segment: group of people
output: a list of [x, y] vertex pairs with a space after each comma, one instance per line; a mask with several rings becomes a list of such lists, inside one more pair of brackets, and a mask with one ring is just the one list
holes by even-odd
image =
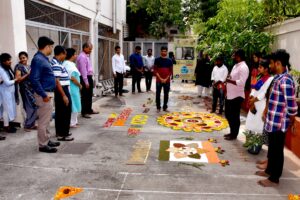
[[[240, 112], [242, 104], [245, 99], [245, 87], [248, 79], [250, 76], [251, 90], [248, 101], [249, 109], [245, 124], [246, 130], [254, 134], [264, 135], [266, 138], [265, 142], [268, 146], [267, 160], [257, 161], [257, 168], [261, 170], [254, 173], [259, 176], [267, 177], [268, 178], [257, 182], [264, 187], [270, 187], [277, 186], [282, 173], [284, 160], [284, 149], [285, 137], [287, 130], [293, 126], [294, 119], [298, 112], [295, 95], [295, 85], [293, 79], [289, 73], [290, 67], [289, 60], [290, 56], [284, 49], [280, 49], [270, 54], [264, 56], [260, 53], [253, 54], [253, 66], [249, 69], [245, 61], [245, 52], [242, 50], [237, 50], [233, 55], [233, 60], [235, 64], [229, 74], [227, 68], [223, 63], [223, 57], [217, 57], [214, 67], [210, 76], [213, 88], [213, 94], [212, 113], [216, 112], [217, 101], [219, 98], [219, 114], [222, 114], [225, 100], [225, 116], [228, 121], [230, 129], [230, 133], [224, 135], [224, 140], [235, 140], [239, 134], [240, 126]], [[209, 61], [205, 56], [198, 64], [198, 67], [205, 65], [208, 69]], [[203, 83], [201, 83], [199, 89], [202, 95]], [[195, 69], [196, 76], [202, 70]]]
[[[167, 111], [170, 87], [170, 82], [173, 72], [173, 63], [172, 59], [168, 58], [168, 48], [164, 46], [161, 49], [160, 56], [156, 58], [152, 55], [152, 49], [148, 49], [146, 57], [141, 55], [141, 47], [136, 45], [135, 49], [135, 53], [131, 54], [129, 58], [132, 78], [132, 94], [135, 94], [135, 90], [137, 86], [138, 93], [143, 93], [140, 85], [142, 76], [145, 76], [146, 91], [150, 93], [151, 89], [153, 74], [156, 78], [156, 102], [157, 112], [160, 112], [163, 107], [163, 111]], [[120, 46], [115, 46], [115, 54], [112, 58], [112, 68], [114, 79], [114, 88], [115, 96], [123, 96], [122, 92], [123, 90], [123, 81], [126, 71], [124, 57], [121, 53]], [[162, 89], [163, 89], [164, 95], [163, 105], [161, 105], [161, 97], [160, 99]]]
[[[81, 116], [85, 118], [91, 118], [90, 114], [99, 114], [92, 109], [93, 85], [93, 70], [89, 56], [94, 46], [90, 43], [84, 43], [82, 47], [82, 52], [77, 56], [76, 50], [72, 48], [66, 48], [57, 44], [54, 49], [54, 56], [51, 61], [47, 58], [52, 54], [54, 42], [50, 38], [42, 36], [38, 40], [38, 51], [33, 57], [30, 66], [28, 63], [28, 54], [25, 52], [19, 52], [19, 62], [13, 71], [11, 66], [12, 62], [12, 57], [6, 53], [1, 54], [0, 59], [1, 63], [0, 70], [1, 89], [0, 92], [1, 114], [3, 119], [5, 131], [11, 133], [16, 132], [16, 128], [9, 126], [9, 122], [13, 121], [16, 117], [16, 105], [19, 101], [18, 94], [21, 94], [24, 109], [26, 113], [26, 117], [24, 123], [24, 130], [27, 131], [37, 129], [37, 134], [39, 149], [40, 152], [53, 153], [57, 152], [57, 148], [60, 144], [60, 142], [50, 140], [49, 124], [53, 116], [53, 105], [55, 102], [55, 126], [56, 136], [58, 141], [70, 141], [74, 140], [69, 129], [78, 127], [78, 113], [81, 112]], [[1, 141], [5, 139], [5, 136], [0, 136]]]

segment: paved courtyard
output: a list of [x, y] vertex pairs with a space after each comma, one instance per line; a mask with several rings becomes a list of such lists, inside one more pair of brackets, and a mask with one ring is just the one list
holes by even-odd
[[[266, 148], [258, 155], [250, 155], [243, 146], [244, 137], [241, 130], [237, 141], [227, 141], [223, 140], [223, 134], [228, 133], [228, 128], [220, 131], [195, 133], [176, 130], [158, 125], [156, 119], [165, 112], [157, 113], [154, 104], [149, 107], [150, 111], [146, 113], [149, 117], [146, 124], [142, 128], [141, 133], [135, 137], [128, 137], [127, 132], [132, 117], [143, 112], [145, 108], [141, 105], [146, 104], [148, 97], [154, 100], [155, 92], [136, 94], [127, 93], [120, 100], [110, 96], [97, 99], [93, 105], [96, 110], [100, 111], [100, 115], [95, 115], [90, 119], [79, 118], [80, 127], [71, 130], [75, 138], [74, 142], [64, 142], [59, 148], [58, 153], [54, 154], [39, 153], [37, 149], [36, 132], [25, 133], [20, 129], [17, 134], [8, 134], [6, 140], [0, 142], [0, 200], [7, 200], [23, 199], [28, 200], [52, 200], [58, 188], [62, 186], [70, 186], [83, 188], [83, 192], [68, 198], [75, 200], [99, 200], [103, 199], [130, 200], [146, 200], [187, 199], [191, 200], [206, 199], [242, 199], [255, 200], [259, 199], [266, 200], [288, 199], [288, 194], [300, 194], [300, 160], [289, 151], [285, 150], [285, 165], [279, 188], [263, 188], [256, 183], [262, 178], [253, 175], [256, 170], [255, 161], [266, 158]], [[199, 168], [177, 162], [163, 161], [158, 160], [160, 140], [174, 140], [183, 137], [191, 137], [196, 141], [205, 141], [213, 136], [219, 142], [213, 146], [221, 146], [226, 152], [218, 155], [220, 159], [229, 160], [230, 165], [223, 167], [219, 164], [213, 164], [207, 163]], [[191, 84], [174, 83], [171, 88], [169, 108], [170, 112], [181, 111], [194, 111], [207, 112], [204, 100], [197, 97], [195, 85]], [[145, 165], [126, 165], [138, 141], [150, 141], [151, 147]], [[102, 127], [111, 113], [120, 113], [125, 107], [133, 110], [124, 126], [114, 126], [107, 128]], [[178, 99], [183, 95], [195, 97], [191, 100]], [[54, 134], [54, 123], [52, 122], [51, 130]]]

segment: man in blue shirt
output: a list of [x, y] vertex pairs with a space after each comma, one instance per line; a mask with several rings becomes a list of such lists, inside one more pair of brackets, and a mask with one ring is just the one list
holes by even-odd
[[52, 70], [51, 65], [47, 56], [51, 55], [53, 48], [54, 42], [49, 38], [44, 36], [39, 38], [38, 42], [38, 46], [39, 50], [34, 56], [31, 63], [31, 67], [30, 80], [33, 88], [36, 94], [34, 94], [38, 108], [37, 112], [38, 116], [38, 134], [39, 152], [54, 153], [58, 152], [55, 147], [60, 145], [60, 143], [51, 141], [49, 139], [50, 132], [48, 131], [48, 127], [51, 119], [53, 107], [53, 100], [55, 85], [55, 78]]
[[130, 64], [132, 75], [132, 94], [135, 94], [135, 86], [137, 83], [137, 88], [139, 93], [142, 93], [140, 85], [141, 80], [143, 72], [144, 65], [143, 63], [143, 59], [141, 55], [141, 48], [140, 46], [136, 46], [135, 49], [135, 53], [131, 54], [130, 58]]

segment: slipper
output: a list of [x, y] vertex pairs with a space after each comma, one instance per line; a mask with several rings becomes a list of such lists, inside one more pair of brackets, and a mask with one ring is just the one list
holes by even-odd
[[266, 180], [261, 180], [257, 182], [258, 184], [264, 187], [276, 187], [280, 184], [278, 183], [273, 182], [268, 179], [264, 179]]
[[269, 175], [264, 171], [257, 171], [256, 170], [255, 175], [265, 177], [269, 177]]

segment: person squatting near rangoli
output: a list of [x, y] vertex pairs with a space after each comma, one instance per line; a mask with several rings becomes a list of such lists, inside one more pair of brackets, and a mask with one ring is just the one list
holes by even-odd
[[173, 71], [173, 63], [171, 59], [167, 57], [167, 51], [168, 51], [167, 47], [162, 46], [164, 47], [161, 47], [161, 56], [155, 59], [154, 66], [154, 73], [156, 76], [156, 102], [157, 112], [160, 112], [161, 108], [161, 99], [160, 101], [161, 91], [163, 87], [164, 96], [163, 107], [163, 111], [164, 111], [168, 112], [167, 107], [168, 109], [168, 103], [170, 87], [170, 81]]
[[219, 110], [219, 114], [223, 115], [223, 110], [225, 94], [226, 90], [225, 82], [228, 74], [228, 70], [226, 66], [223, 63], [223, 57], [221, 56], [216, 57], [215, 66], [213, 69], [211, 77], [213, 89], [213, 100], [211, 113], [215, 113], [216, 112], [217, 102], [219, 98], [219, 105], [220, 109]]
[[[290, 55], [283, 49], [278, 49], [274, 54], [274, 68], [270, 70], [275, 74], [276, 74], [270, 87], [270, 94], [266, 108], [263, 116], [265, 120], [265, 129], [268, 134], [269, 145], [268, 150], [268, 157], [267, 168], [263, 171], [257, 171], [255, 175], [263, 176], [269, 178], [261, 180], [257, 183], [265, 187], [271, 187], [279, 185], [279, 180], [282, 174], [284, 161], [284, 148], [285, 136], [288, 128], [294, 124], [295, 117], [297, 114], [298, 107], [297, 107], [295, 95], [295, 85], [292, 77], [288, 74], [289, 62]], [[293, 126], [290, 130], [294, 131]]]

